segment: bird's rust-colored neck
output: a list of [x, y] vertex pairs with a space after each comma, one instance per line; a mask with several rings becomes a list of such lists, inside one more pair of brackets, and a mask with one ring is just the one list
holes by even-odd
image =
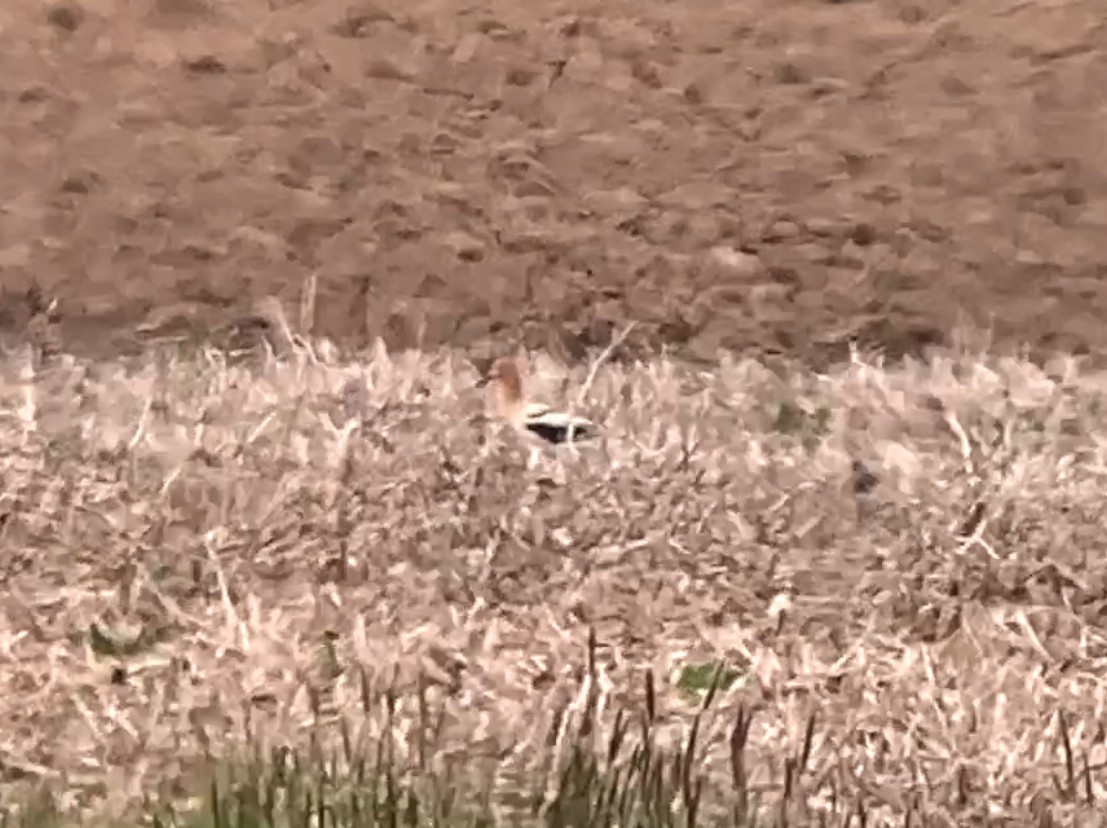
[[495, 388], [496, 404], [500, 414], [509, 417], [517, 416], [522, 410], [524, 405], [523, 385], [520, 371], [514, 359], [504, 357], [496, 360], [489, 373], [490, 378]]

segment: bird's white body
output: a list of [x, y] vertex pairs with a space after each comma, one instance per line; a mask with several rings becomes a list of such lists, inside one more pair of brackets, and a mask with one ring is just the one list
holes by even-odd
[[538, 402], [526, 402], [522, 409], [522, 416], [523, 420], [536, 419], [544, 417], [551, 414], [558, 416], [565, 417], [566, 415], [556, 412], [552, 412], [548, 405]]

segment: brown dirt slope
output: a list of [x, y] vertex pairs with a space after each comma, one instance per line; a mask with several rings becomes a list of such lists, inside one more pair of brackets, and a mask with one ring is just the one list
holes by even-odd
[[513, 0], [336, 2], [169, 0], [97, 0], [51, 7], [23, 0], [0, 8], [0, 324], [16, 332], [56, 297], [50, 330], [74, 346], [125, 347], [145, 329], [209, 328], [240, 316], [256, 297], [278, 295], [293, 315], [307, 277], [318, 279], [313, 331], [350, 343], [381, 333], [392, 346], [448, 341], [471, 348], [498, 336], [573, 353], [608, 340], [612, 328], [636, 319], [639, 344], [671, 344], [692, 355], [710, 356], [718, 346], [789, 351], [814, 360], [838, 354], [851, 334], [900, 354], [949, 339], [959, 322], [991, 325], [997, 341], [1097, 352], [1107, 341], [1107, 232], [1107, 27], [1096, 3], [918, 0], [839, 2], [760, 0], [558, 0], [534, 6]]

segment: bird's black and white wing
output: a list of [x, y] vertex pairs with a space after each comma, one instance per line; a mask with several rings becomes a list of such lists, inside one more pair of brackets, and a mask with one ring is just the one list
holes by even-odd
[[585, 418], [549, 410], [543, 406], [536, 405], [528, 407], [522, 423], [524, 429], [550, 443], [559, 444], [592, 438], [598, 435], [599, 429], [595, 424]]

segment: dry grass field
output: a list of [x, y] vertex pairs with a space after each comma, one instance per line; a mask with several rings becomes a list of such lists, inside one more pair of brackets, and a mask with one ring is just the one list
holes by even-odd
[[[658, 750], [676, 765], [649, 764], [648, 796], [674, 791], [673, 817], [614, 820], [643, 826], [719, 824], [739, 793], [765, 824], [1095, 825], [1107, 785], [1103, 723], [1107, 568], [1102, 559], [1107, 329], [1107, 30], [1101, 4], [1078, 0], [680, 0], [555, 0], [549, 2], [410, 0], [6, 0], [0, 8], [0, 814], [47, 788], [63, 811], [103, 821], [153, 794], [196, 807], [212, 766], [233, 767], [248, 744], [299, 751], [392, 740], [391, 766], [407, 782], [440, 776], [487, 797], [500, 822], [573, 827], [612, 822], [546, 811], [523, 818], [522, 792], [556, 787], [557, 772], [593, 747], [616, 791]], [[607, 436], [596, 445], [536, 454], [488, 416], [476, 379], [491, 357], [520, 346], [530, 355], [536, 393], [596, 418]], [[295, 344], [264, 308], [295, 308]], [[633, 331], [604, 362], [596, 356], [631, 322]], [[958, 341], [957, 329], [986, 329], [981, 343]]]
[[42, 783], [64, 792], [63, 806], [103, 813], [145, 793], [194, 796], [206, 752], [226, 756], [249, 737], [292, 748], [379, 735], [391, 686], [397, 764], [489, 779], [504, 810], [519, 779], [538, 777], [586, 697], [601, 753], [619, 711], [653, 709], [653, 739], [671, 753], [684, 743], [716, 663], [725, 680], [693, 737], [704, 784], [700, 818], [721, 807], [733, 785], [729, 740], [739, 708], [753, 715], [743, 759], [754, 802], [772, 817], [787, 786], [793, 823], [845, 825], [849, 809], [863, 808], [869, 825], [905, 824], [910, 812], [937, 825], [1091, 824], [1104, 796], [1107, 567], [1102, 558], [1107, 380], [1064, 358], [1044, 366], [970, 351], [891, 367], [863, 355], [828, 373], [726, 358], [707, 371], [665, 359], [570, 368], [538, 352], [529, 358], [535, 396], [576, 404], [605, 428], [601, 443], [537, 454], [487, 416], [475, 366], [454, 351], [386, 353], [381, 346], [352, 360], [333, 349], [300, 347], [279, 360], [258, 351], [238, 361], [212, 349], [102, 363], [65, 357], [38, 364], [26, 351], [9, 356], [3, 388], [0, 637], [0, 762], [5, 802]]
[[640, 322], [627, 348], [644, 356], [665, 346], [710, 363], [718, 346], [739, 352], [794, 354], [817, 366], [844, 357], [850, 336], [897, 355], [944, 343], [963, 321], [993, 328], [999, 345], [1100, 353], [1107, 344], [1103, 271], [1107, 256], [1107, 56], [1103, 10], [1093, 0], [850, 0], [558, 0], [533, 7], [510, 0], [56, 0], [6, 0], [0, 14], [0, 333], [48, 327], [65, 351], [136, 352], [144, 341], [231, 322], [263, 295], [292, 302], [309, 274], [319, 279], [315, 330], [342, 343], [366, 346], [380, 335], [390, 347], [450, 347], [478, 353], [506, 335], [574, 361], [631, 319]]

